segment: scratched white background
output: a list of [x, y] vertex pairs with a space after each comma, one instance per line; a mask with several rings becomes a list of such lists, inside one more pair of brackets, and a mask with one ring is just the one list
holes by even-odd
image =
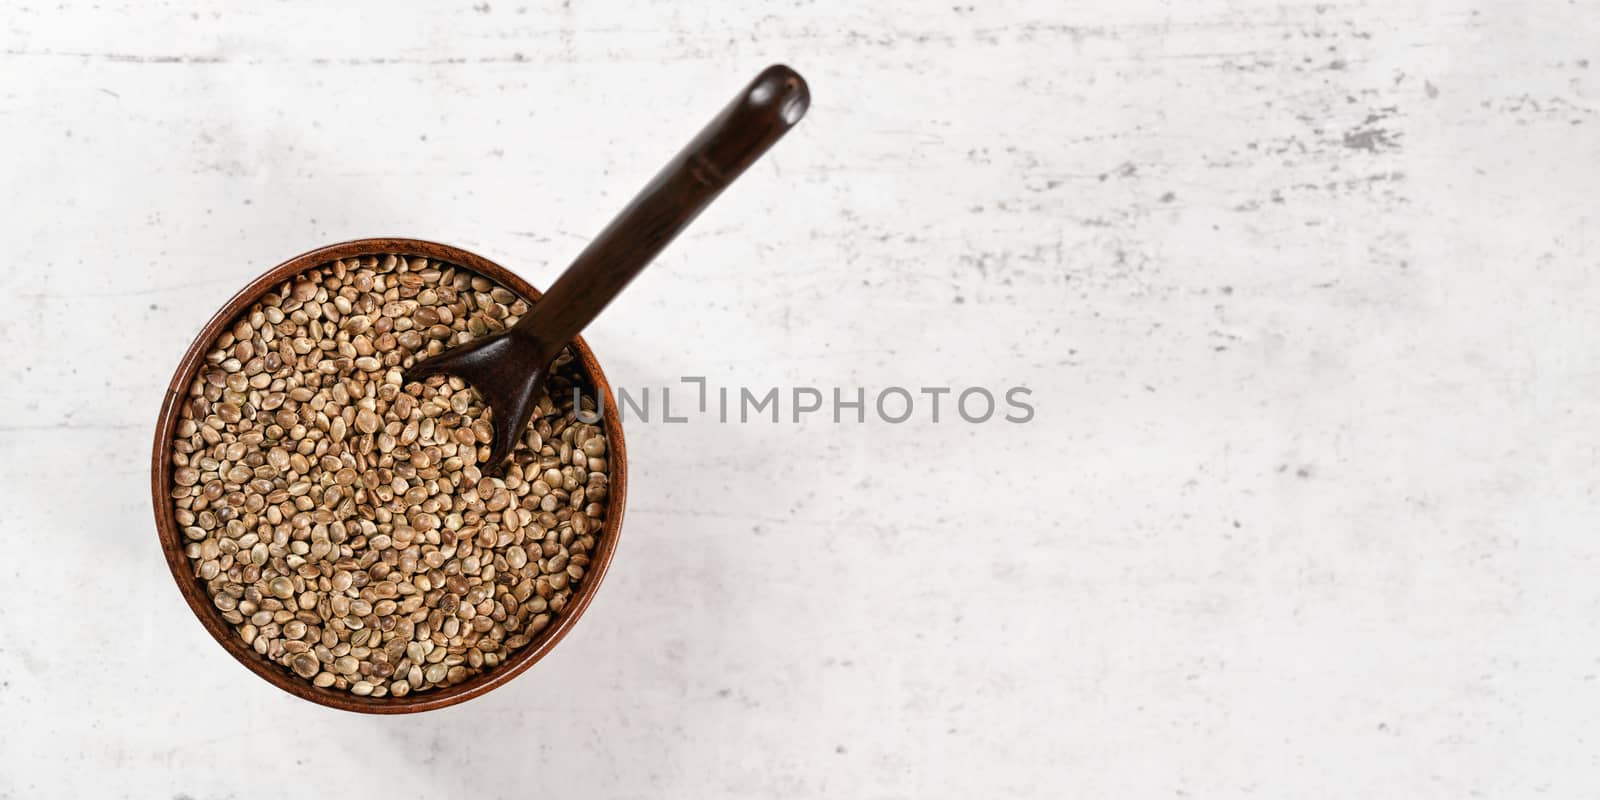
[[[680, 3], [198, 3], [6, 1], [0, 35], [0, 243], [0, 797], [254, 798], [287, 796], [916, 798], [1592, 796], [1600, 780], [1600, 538], [1596, 538], [1600, 125], [1600, 6], [1503, 0]], [[630, 509], [614, 570], [581, 625], [551, 656], [507, 688], [455, 709], [399, 720], [345, 715], [291, 699], [242, 670], [196, 625], [171, 583], [152, 532], [146, 467], [151, 429], [171, 369], [203, 321], [241, 284], [294, 253], [346, 238], [394, 233], [459, 243], [545, 284], [652, 172], [758, 68], [781, 59], [809, 77], [815, 100], [809, 117], [587, 332], [614, 383], [641, 388], [706, 374], [714, 386], [1029, 386], [1039, 413], [1031, 424], [935, 424], [631, 425]]]

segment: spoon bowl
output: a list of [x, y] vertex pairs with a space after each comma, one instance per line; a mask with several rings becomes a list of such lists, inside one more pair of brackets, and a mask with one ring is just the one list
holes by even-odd
[[[564, 608], [534, 640], [513, 652], [501, 663], [464, 682], [401, 697], [364, 697], [340, 690], [318, 688], [246, 646], [209, 597], [186, 554], [185, 539], [175, 517], [171, 496], [174, 433], [191, 387], [214, 341], [250, 306], [294, 276], [336, 260], [388, 254], [420, 256], [466, 268], [500, 284], [533, 306], [542, 295], [516, 274], [483, 257], [449, 245], [413, 239], [371, 238], [330, 245], [295, 257], [261, 275], [228, 301], [208, 322], [185, 353], [169, 385], [155, 430], [151, 471], [152, 502], [160, 544], [180, 593], [205, 630], [238, 662], [264, 680], [290, 694], [318, 704], [348, 711], [378, 714], [410, 713], [448, 707], [481, 695], [508, 682], [545, 656], [577, 623], [598, 590], [614, 555], [626, 506], [627, 460], [622, 427], [614, 403], [604, 402], [601, 423], [607, 440], [609, 483], [606, 516], [583, 579]], [[581, 337], [569, 343], [592, 392], [601, 399], [614, 396], [597, 359]]]

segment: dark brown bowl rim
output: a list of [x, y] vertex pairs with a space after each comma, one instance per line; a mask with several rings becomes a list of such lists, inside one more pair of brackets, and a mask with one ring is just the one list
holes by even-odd
[[[513, 272], [481, 256], [450, 245], [417, 239], [380, 237], [353, 240], [325, 246], [287, 260], [256, 278], [231, 298], [205, 325], [184, 355], [167, 390], [155, 431], [151, 476], [152, 501], [159, 538], [169, 569], [184, 599], [208, 633], [235, 659], [265, 681], [296, 697], [333, 708], [369, 714], [415, 713], [457, 705], [505, 684], [539, 661], [573, 628], [594, 597], [610, 565], [618, 540], [626, 502], [626, 449], [615, 403], [604, 402], [603, 424], [608, 440], [609, 483], [606, 521], [582, 583], [551, 627], [497, 666], [461, 684], [400, 697], [371, 698], [314, 686], [245, 646], [212, 603], [189, 565], [170, 499], [172, 438], [182, 403], [210, 345], [243, 310], [291, 276], [338, 259], [391, 253], [422, 256], [461, 266], [491, 278], [532, 303], [542, 294]], [[591, 349], [579, 338], [572, 344], [599, 397], [611, 398], [611, 389]]]

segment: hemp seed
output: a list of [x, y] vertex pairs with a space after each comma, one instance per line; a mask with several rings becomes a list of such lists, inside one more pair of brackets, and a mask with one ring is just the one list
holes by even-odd
[[399, 697], [461, 682], [508, 659], [513, 651], [538, 639], [581, 582], [604, 523], [607, 443], [602, 428], [577, 422], [572, 388], [592, 398], [592, 386], [569, 349], [556, 358], [544, 396], [501, 477], [485, 477], [493, 424], [479, 392], [452, 375], [405, 384], [404, 371], [418, 360], [516, 323], [530, 306], [507, 289], [459, 267], [418, 257], [368, 256], [324, 264], [286, 282], [248, 308], [213, 342], [175, 428], [171, 498], [196, 578], [246, 646], [316, 687], [375, 697]]

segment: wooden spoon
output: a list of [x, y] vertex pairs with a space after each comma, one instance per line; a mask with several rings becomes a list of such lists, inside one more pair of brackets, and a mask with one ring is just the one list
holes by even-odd
[[764, 70], [668, 164], [586, 248], [515, 326], [505, 331], [474, 340], [417, 363], [405, 373], [406, 382], [419, 381], [436, 374], [451, 373], [476, 386], [493, 412], [494, 437], [485, 473], [497, 474], [526, 428], [554, 357], [636, 276], [728, 186], [804, 116], [809, 104], [809, 89], [800, 75], [784, 65], [774, 65]]

